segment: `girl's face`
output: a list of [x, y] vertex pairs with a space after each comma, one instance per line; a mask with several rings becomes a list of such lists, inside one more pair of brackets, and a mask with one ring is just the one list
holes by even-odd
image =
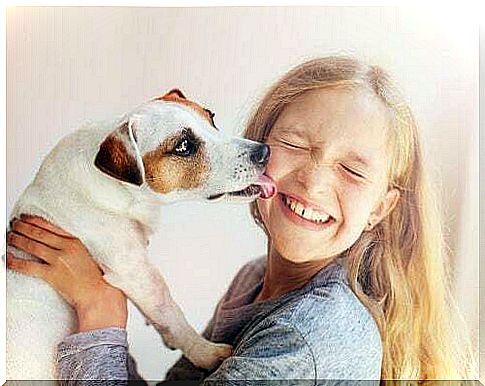
[[276, 183], [278, 194], [267, 200], [258, 200], [257, 205], [272, 241], [272, 247], [286, 259], [296, 262], [300, 262], [333, 257], [347, 249], [356, 241], [363, 231], [371, 229], [389, 213], [395, 205], [399, 196], [397, 189], [387, 190], [389, 155], [386, 136], [388, 123], [386, 107], [368, 91], [353, 91], [338, 89], [318, 89], [304, 93], [283, 110], [272, 129], [266, 142], [271, 148], [271, 156], [266, 172]]

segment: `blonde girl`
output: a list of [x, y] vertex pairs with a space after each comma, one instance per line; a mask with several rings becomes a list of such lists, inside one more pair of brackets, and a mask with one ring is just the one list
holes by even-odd
[[[268, 92], [249, 123], [245, 137], [263, 142], [267, 139], [272, 127], [285, 107], [305, 92], [318, 89], [363, 89], [373, 94], [383, 103], [389, 115], [388, 137], [390, 157], [388, 188], [397, 188], [401, 196], [391, 213], [370, 231], [363, 232], [354, 245], [344, 252], [348, 261], [350, 286], [361, 302], [368, 308], [379, 327], [384, 348], [382, 379], [471, 379], [475, 366], [466, 329], [450, 291], [450, 264], [443, 239], [441, 218], [435, 195], [430, 187], [424, 163], [417, 124], [408, 105], [387, 73], [377, 66], [368, 66], [351, 57], [328, 57], [309, 61], [295, 68], [287, 74]], [[265, 229], [256, 201], [251, 204], [251, 212], [255, 221]]]

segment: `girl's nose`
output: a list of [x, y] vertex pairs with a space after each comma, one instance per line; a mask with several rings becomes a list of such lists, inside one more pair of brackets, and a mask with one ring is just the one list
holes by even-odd
[[309, 195], [316, 198], [320, 195], [324, 194], [328, 194], [334, 184], [335, 177], [334, 177], [331, 164], [317, 164], [310, 162], [305, 164], [298, 170], [297, 177], [298, 182], [302, 184]]

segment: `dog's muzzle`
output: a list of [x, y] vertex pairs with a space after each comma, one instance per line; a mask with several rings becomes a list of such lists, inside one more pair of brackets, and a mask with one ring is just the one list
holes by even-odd
[[276, 186], [273, 180], [267, 176], [263, 174], [263, 172], [268, 163], [270, 156], [270, 148], [268, 145], [260, 143], [255, 143], [251, 145], [251, 150], [246, 153], [249, 161], [259, 172], [259, 177], [243, 189], [235, 191], [230, 191], [214, 194], [207, 198], [212, 201], [222, 198], [224, 195], [228, 198], [239, 198], [248, 200], [252, 200], [258, 197], [263, 198], [271, 198], [276, 192]]

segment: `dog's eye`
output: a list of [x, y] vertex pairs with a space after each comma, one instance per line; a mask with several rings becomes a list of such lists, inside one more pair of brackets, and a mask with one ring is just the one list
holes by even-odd
[[197, 145], [192, 139], [188, 138], [182, 138], [177, 144], [174, 148], [173, 153], [178, 156], [187, 157], [195, 153], [197, 149]]

